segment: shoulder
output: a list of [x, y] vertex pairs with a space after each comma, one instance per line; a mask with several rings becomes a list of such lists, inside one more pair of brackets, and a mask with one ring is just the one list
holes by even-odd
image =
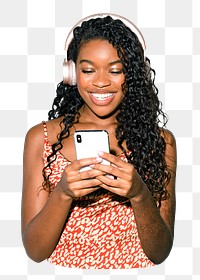
[[174, 136], [172, 132], [166, 129], [162, 129], [161, 132], [161, 136], [162, 136], [164, 140], [166, 145], [165, 148], [165, 159], [168, 166], [173, 173], [175, 173], [177, 164], [177, 156], [176, 141]]
[[167, 145], [171, 145], [172, 147], [176, 147], [176, 141], [175, 137], [171, 131], [167, 129], [162, 128], [160, 131], [160, 133], [164, 140], [166, 144]]
[[27, 133], [25, 138], [24, 151], [32, 154], [32, 152], [37, 152], [41, 153], [43, 151], [44, 141], [44, 128], [42, 123], [38, 124], [29, 129]]
[[57, 136], [60, 131], [60, 125], [61, 119], [59, 118], [60, 119], [56, 119], [45, 122], [43, 123], [42, 121], [41, 123], [36, 125], [29, 129], [26, 135], [25, 142], [26, 143], [31, 143], [32, 146], [36, 148], [37, 147], [42, 147], [43, 149], [45, 130], [45, 125], [46, 127], [46, 132], [48, 136], [48, 140], [50, 140], [50, 142], [55, 142], [57, 138]]
[[26, 135], [25, 141], [29, 141], [33, 140], [31, 141], [42, 142], [40, 141], [44, 139], [44, 130], [43, 123], [39, 123], [41, 124], [38, 124], [29, 129]]

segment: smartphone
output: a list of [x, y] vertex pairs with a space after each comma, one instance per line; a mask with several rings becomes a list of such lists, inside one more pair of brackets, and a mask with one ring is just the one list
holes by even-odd
[[[103, 151], [108, 153], [110, 152], [109, 143], [109, 136], [107, 131], [105, 130], [79, 130], [74, 132], [74, 140], [76, 153], [76, 157], [78, 160], [83, 158], [98, 157], [98, 153], [99, 151]], [[89, 166], [86, 166], [82, 168], [81, 167], [80, 171], [85, 171], [91, 169]], [[109, 165], [110, 164], [107, 160], [103, 160], [101, 163], [105, 165]]]

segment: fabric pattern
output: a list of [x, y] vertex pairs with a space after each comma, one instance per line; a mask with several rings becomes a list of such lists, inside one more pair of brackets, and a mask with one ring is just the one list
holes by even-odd
[[[90, 194], [75, 200], [72, 204], [70, 214], [58, 244], [50, 258], [49, 262], [63, 266], [86, 269], [89, 268], [102, 269], [118, 268], [122, 269], [129, 268], [140, 268], [154, 265], [145, 254], [142, 248], [138, 234], [135, 220], [133, 210], [128, 199], [114, 194], [110, 192], [101, 189]], [[51, 173], [47, 170], [50, 175], [49, 179], [52, 185], [56, 187], [66, 166], [71, 163], [58, 151], [57, 156], [51, 167]], [[47, 127], [45, 122], [43, 122], [44, 130], [44, 164], [47, 165], [47, 157], [51, 154], [52, 150], [51, 144], [48, 140]], [[119, 156], [126, 161], [125, 155]]]

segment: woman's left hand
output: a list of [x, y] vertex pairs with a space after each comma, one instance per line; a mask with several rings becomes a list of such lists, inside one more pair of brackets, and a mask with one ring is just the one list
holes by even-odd
[[135, 169], [133, 165], [124, 161], [118, 157], [108, 153], [104, 152], [99, 152], [99, 157], [106, 160], [110, 162], [110, 165], [104, 165], [100, 163], [90, 166], [93, 168], [104, 172], [108, 175], [102, 175], [97, 177], [97, 178], [102, 184], [100, 185], [101, 187], [110, 191], [118, 195], [129, 198], [130, 199], [140, 194], [145, 184], [144, 182]]

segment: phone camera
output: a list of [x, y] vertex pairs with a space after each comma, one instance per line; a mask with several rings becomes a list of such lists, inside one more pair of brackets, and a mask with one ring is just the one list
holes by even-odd
[[80, 143], [82, 142], [81, 134], [80, 136], [79, 134], [75, 137], [77, 137], [77, 142]]

